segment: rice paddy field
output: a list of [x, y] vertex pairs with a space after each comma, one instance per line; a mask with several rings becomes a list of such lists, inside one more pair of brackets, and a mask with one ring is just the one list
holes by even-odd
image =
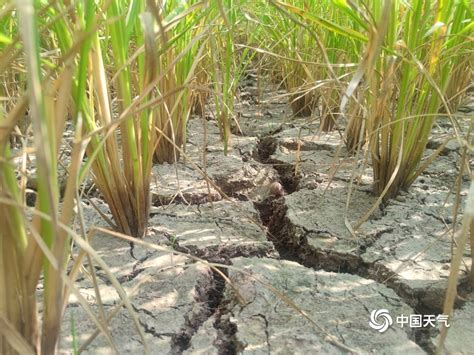
[[474, 190], [472, 167], [474, 103], [473, 66], [473, 5], [469, 0], [257, 0], [0, 0], [0, 354], [474, 354]]

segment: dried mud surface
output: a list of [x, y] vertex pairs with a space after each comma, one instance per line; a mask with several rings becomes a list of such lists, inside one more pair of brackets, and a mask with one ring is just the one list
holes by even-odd
[[[238, 106], [239, 126], [233, 127], [232, 148], [224, 157], [218, 129], [210, 119], [196, 117], [190, 120], [186, 155], [175, 165], [154, 166], [151, 217], [146, 241], [159, 246], [158, 250], [128, 243], [106, 235], [95, 235], [91, 243], [127, 293], [138, 322], [143, 328], [146, 345], [152, 354], [288, 354], [332, 353], [413, 354], [433, 353], [438, 328], [412, 329], [395, 324], [382, 334], [368, 326], [371, 310], [386, 309], [394, 317], [403, 314], [441, 314], [453, 246], [453, 230], [460, 222], [463, 214], [452, 215], [457, 202], [453, 190], [460, 185], [461, 197], [466, 196], [469, 178], [463, 176], [458, 186], [461, 152], [456, 141], [449, 143], [440, 155], [415, 182], [411, 189], [390, 202], [377, 208], [355, 232], [349, 228], [362, 219], [377, 200], [372, 193], [372, 172], [364, 160], [350, 155], [341, 142], [341, 132], [320, 132], [317, 120], [292, 118], [284, 92], [270, 88], [262, 89], [251, 76], [241, 91], [241, 102]], [[106, 271], [94, 264], [100, 292], [98, 297], [91, 281], [91, 265], [87, 263], [77, 283], [78, 290], [96, 314], [110, 316], [108, 331], [119, 353], [130, 354], [144, 353], [145, 348], [129, 311], [125, 308]], [[97, 329], [74, 294], [66, 310], [60, 347], [62, 353], [70, 353], [76, 341], [79, 347], [87, 341], [86, 354], [107, 354], [115, 352], [104, 335], [89, 338]], [[445, 349], [447, 353], [467, 354], [471, 351], [473, 304], [465, 289], [470, 250], [466, 250], [459, 288], [459, 300]], [[451, 133], [450, 125], [441, 119], [428, 145], [427, 156], [443, 143], [443, 138]], [[106, 224], [90, 203], [82, 203], [86, 226]], [[92, 190], [92, 201], [106, 215], [110, 214], [99, 195]], [[466, 129], [472, 116], [469, 110], [459, 114], [462, 129]]]

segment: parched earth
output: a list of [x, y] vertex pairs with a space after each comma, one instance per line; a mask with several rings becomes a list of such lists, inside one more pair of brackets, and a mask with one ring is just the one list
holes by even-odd
[[[251, 78], [242, 91], [242, 103], [238, 106], [239, 127], [234, 127], [231, 150], [225, 157], [217, 128], [210, 119], [194, 118], [190, 121], [186, 155], [175, 165], [155, 166], [151, 217], [146, 241], [162, 247], [159, 251], [136, 243], [133, 248], [125, 241], [100, 233], [93, 238], [92, 245], [110, 268], [127, 293], [139, 322], [143, 328], [147, 347], [151, 354], [303, 354], [332, 353], [414, 354], [433, 353], [441, 320], [436, 320], [424, 327], [412, 327], [401, 322], [404, 316], [417, 315], [429, 320], [441, 314], [452, 254], [454, 231], [462, 219], [462, 208], [456, 216], [454, 209], [467, 193], [470, 177], [462, 176], [459, 184], [461, 153], [457, 141], [450, 142], [431, 166], [416, 180], [411, 189], [390, 202], [379, 206], [357, 230], [349, 229], [364, 218], [377, 199], [372, 193], [372, 171], [361, 156], [358, 160], [346, 151], [339, 131], [320, 132], [317, 120], [293, 119], [283, 92], [268, 89], [261, 92]], [[95, 265], [101, 295], [99, 300], [87, 272], [83, 273], [76, 284], [93, 311], [99, 312], [99, 302], [109, 319], [109, 330], [118, 353], [129, 354], [145, 353], [145, 347], [127, 310], [104, 270]], [[107, 354], [115, 352], [103, 335], [93, 336], [97, 328], [72, 295], [64, 320], [60, 345], [61, 352], [68, 353], [86, 343], [85, 354]], [[445, 349], [447, 353], [472, 354], [474, 347], [474, 298], [467, 290], [470, 251], [466, 249], [459, 287], [459, 295]], [[428, 144], [427, 156], [439, 147], [451, 132], [449, 123], [441, 120]], [[107, 225], [88, 202], [82, 206], [87, 225]], [[374, 322], [382, 326], [391, 317], [393, 323], [382, 333], [371, 327], [369, 321], [373, 310], [385, 310]], [[107, 215], [107, 206], [97, 197], [91, 199]], [[460, 114], [461, 128], [468, 125], [472, 116]], [[456, 186], [461, 188], [461, 200], [456, 202]], [[210, 179], [204, 179], [199, 169], [205, 172]]]

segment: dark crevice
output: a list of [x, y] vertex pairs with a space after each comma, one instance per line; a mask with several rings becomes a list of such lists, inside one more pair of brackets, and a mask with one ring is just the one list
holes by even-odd
[[260, 163], [272, 165], [274, 169], [278, 172], [282, 184], [284, 189], [288, 193], [292, 193], [298, 190], [301, 178], [301, 174], [295, 174], [295, 166], [292, 164], [282, 164], [279, 162], [272, 160], [271, 157], [276, 151], [278, 142], [276, 138], [270, 135], [261, 138], [258, 143], [257, 148], [257, 153], [256, 158]]
[[[281, 182], [286, 192], [291, 194], [292, 193], [298, 191], [301, 178], [301, 174], [295, 172], [295, 166], [292, 164], [282, 164], [274, 163], [273, 167], [278, 173], [280, 177]], [[270, 160], [269, 163], [272, 163]]]
[[271, 245], [267, 245], [260, 243], [239, 245], [221, 245], [211, 246], [204, 248], [200, 248], [194, 245], [185, 246], [175, 245], [174, 248], [177, 251], [190, 254], [191, 255], [214, 263], [229, 264], [229, 259], [240, 257], [264, 257], [275, 258], [274, 251]]
[[129, 274], [122, 276], [117, 279], [121, 284], [132, 280], [146, 269], [142, 268], [136, 268], [134, 267], [133, 271]]
[[[192, 338], [203, 324], [212, 317], [214, 318], [213, 326], [217, 334], [214, 344], [219, 354], [223, 355], [238, 354], [245, 346], [239, 343], [236, 337], [237, 330], [237, 326], [231, 322], [230, 305], [233, 301], [225, 298], [226, 286], [226, 282], [221, 275], [229, 276], [227, 268], [222, 267], [212, 271], [211, 280], [206, 280], [204, 285], [198, 285], [196, 288], [196, 302], [204, 305], [203, 310], [197, 314], [186, 320], [186, 326], [178, 333], [173, 336], [172, 353], [180, 354], [190, 347]], [[224, 263], [229, 264], [229, 259]], [[207, 260], [214, 262], [214, 260]]]
[[[161, 333], [157, 331], [155, 327], [149, 325], [147, 321], [143, 321], [139, 318], [138, 317], [138, 322], [140, 323], [143, 328], [144, 332], [151, 335], [156, 338], [162, 339], [165, 337], [173, 337], [175, 333], [164, 332], [166, 333]], [[143, 313], [152, 318], [155, 320], [157, 320], [154, 314], [148, 310], [144, 308], [140, 308], [136, 306], [132, 303], [132, 306], [136, 313]]]
[[[210, 298], [211, 306], [215, 311], [214, 313], [215, 319], [213, 326], [217, 333], [216, 339], [214, 343], [220, 355], [238, 354], [243, 348], [242, 344], [239, 343], [236, 338], [237, 326], [229, 320], [231, 315], [229, 311], [231, 301], [225, 298], [226, 282], [219, 273], [214, 272], [214, 278], [217, 286], [214, 298]], [[227, 268], [221, 268], [220, 271], [227, 277], [229, 276]]]
[[[190, 347], [192, 338], [207, 319], [217, 312], [222, 300], [225, 288], [225, 283], [218, 271], [212, 269], [210, 279], [200, 280], [195, 288], [195, 303], [201, 305], [200, 311], [196, 311], [186, 316], [185, 325], [178, 333], [173, 335], [172, 340], [172, 354], [181, 354]], [[219, 268], [219, 271], [226, 275], [227, 270], [223, 268]]]
[[[154, 337], [161, 339], [163, 339], [163, 337], [172, 337], [176, 334], [168, 332], [161, 333], [156, 330], [155, 327], [151, 326], [145, 321], [142, 321], [139, 317], [138, 321], [142, 326], [145, 333], [150, 334]], [[150, 311], [146, 309], [136, 307], [132, 302], [132, 306], [135, 312], [139, 313], [143, 313], [152, 318], [155, 320], [157, 320], [154, 314]]]
[[427, 327], [427, 328], [412, 328], [412, 333], [409, 338], [413, 341], [429, 354], [435, 354], [436, 350], [436, 346], [433, 343], [431, 339], [436, 336], [436, 329]]
[[156, 207], [165, 206], [172, 204], [195, 205], [199, 205], [208, 203], [213, 202], [222, 201], [222, 196], [218, 192], [212, 191], [209, 193], [195, 194], [188, 193], [184, 194], [180, 194], [176, 196], [162, 196], [155, 194], [152, 195], [152, 205]]
[[237, 326], [231, 320], [231, 314], [228, 310], [227, 305], [227, 301], [221, 304], [216, 313], [216, 320], [213, 325], [216, 330], [218, 335], [216, 340], [214, 343], [218, 350], [218, 355], [231, 355], [240, 353], [245, 347], [245, 345], [239, 342], [236, 337], [237, 330]]
[[[136, 259], [133, 254], [133, 247], [131, 244], [130, 251], [132, 257], [137, 260], [133, 266], [132, 271], [127, 274], [117, 277], [118, 282], [121, 284], [128, 282], [134, 279], [146, 269], [142, 266], [144, 262], [156, 253], [149, 253], [140, 259]], [[110, 286], [112, 283], [109, 278], [107, 274], [103, 272], [102, 268], [99, 266], [94, 266], [96, 272], [96, 276], [106, 285]]]
[[[206, 320], [212, 317], [215, 319], [213, 326], [217, 332], [217, 336], [214, 345], [217, 349], [219, 354], [225, 355], [230, 354], [237, 354], [245, 347], [238, 342], [235, 335], [237, 331], [236, 325], [230, 321], [229, 304], [230, 300], [225, 299], [226, 281], [223, 279], [222, 274], [228, 277], [228, 272], [227, 268], [223, 267], [213, 271], [210, 280], [206, 279], [196, 286], [196, 303], [203, 305], [202, 310], [186, 318], [185, 326], [178, 333], [173, 335], [172, 342], [172, 353], [180, 354], [189, 348], [193, 337]], [[224, 247], [218, 246], [201, 249], [194, 246], [182, 246], [176, 245], [175, 249], [198, 257], [213, 263], [218, 263], [227, 265], [231, 263], [232, 258], [243, 256], [249, 256], [266, 257], [273, 256], [270, 248], [259, 245], [233, 246]]]
[[267, 349], [268, 354], [271, 354], [271, 347], [269, 330], [268, 329], [270, 324], [269, 323], [269, 322], [264, 314], [259, 313], [254, 316], [261, 318], [264, 321], [265, 325], [265, 334]]
[[265, 136], [260, 139], [258, 143], [257, 154], [257, 160], [258, 160], [263, 163], [266, 163], [270, 157], [272, 155], [276, 152], [277, 144], [277, 139], [272, 136]]
[[161, 339], [162, 339], [165, 337], [172, 337], [176, 334], [172, 333], [161, 333], [157, 332], [155, 328], [153, 326], [149, 326], [146, 322], [141, 322], [140, 320], [140, 323], [143, 327], [145, 333], [150, 334], [154, 337]]
[[[141, 266], [145, 261], [154, 255], [154, 253], [150, 253], [145, 256], [137, 260], [137, 261], [134, 265], [131, 272], [129, 274], [125, 275], [122, 276], [117, 279], [121, 284], [131, 281], [144, 271], [145, 271], [145, 268]], [[130, 250], [132, 257], [133, 255], [133, 248], [132, 245]]]

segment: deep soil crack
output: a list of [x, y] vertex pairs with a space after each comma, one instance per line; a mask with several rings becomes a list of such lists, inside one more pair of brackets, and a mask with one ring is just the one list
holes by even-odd
[[[443, 313], [441, 309], [430, 307], [422, 302], [422, 295], [404, 287], [398, 280], [393, 272], [377, 262], [371, 263], [364, 262], [360, 256], [364, 248], [359, 248], [358, 254], [346, 254], [334, 252], [327, 252], [313, 248], [309, 246], [306, 237], [301, 238], [297, 244], [295, 236], [295, 228], [286, 216], [287, 209], [283, 197], [279, 199], [270, 199], [260, 204], [255, 204], [256, 209], [260, 212], [262, 221], [268, 228], [268, 239], [273, 242], [282, 259], [294, 261], [306, 267], [331, 272], [352, 274], [381, 283], [390, 288], [405, 302], [413, 308], [417, 314], [438, 314]], [[408, 335], [429, 354], [434, 354], [434, 348], [431, 339], [434, 335], [432, 330], [428, 328], [421, 328]]]
[[[196, 293], [195, 302], [202, 305], [199, 311], [190, 313], [186, 318], [185, 325], [178, 333], [173, 335], [172, 340], [172, 353], [177, 354], [181, 354], [190, 347], [191, 340], [203, 323], [216, 312], [222, 300], [225, 287], [225, 282], [217, 271], [212, 270], [212, 274], [209, 280], [201, 280], [195, 288]], [[227, 269], [221, 268], [220, 271], [225, 274]]]
[[[287, 208], [283, 198], [277, 198], [271, 196], [263, 202], [253, 203], [260, 215], [262, 222], [267, 228], [267, 238], [273, 243], [281, 258], [287, 260], [294, 261], [304, 266], [319, 270], [333, 272], [353, 274], [367, 279], [371, 279], [392, 289], [402, 300], [413, 308], [417, 314], [429, 315], [433, 314], [437, 315], [442, 313], [442, 309], [424, 302], [422, 292], [417, 292], [403, 285], [398, 279], [395, 273], [376, 261], [371, 263], [365, 262], [360, 255], [384, 233], [390, 232], [390, 229], [380, 231], [366, 240], [356, 249], [355, 253], [347, 254], [335, 252], [329, 252], [311, 247], [308, 243], [307, 237], [295, 238], [296, 228], [286, 216]], [[274, 164], [270, 158], [277, 148], [277, 141], [275, 137], [267, 136], [260, 140], [258, 148], [258, 158], [262, 163], [272, 164], [279, 174], [285, 190], [291, 193], [297, 190], [300, 179], [294, 175], [294, 167], [290, 164]], [[434, 353], [434, 346], [431, 340], [437, 330], [428, 328], [418, 328], [409, 335], [417, 344], [430, 354]]]

